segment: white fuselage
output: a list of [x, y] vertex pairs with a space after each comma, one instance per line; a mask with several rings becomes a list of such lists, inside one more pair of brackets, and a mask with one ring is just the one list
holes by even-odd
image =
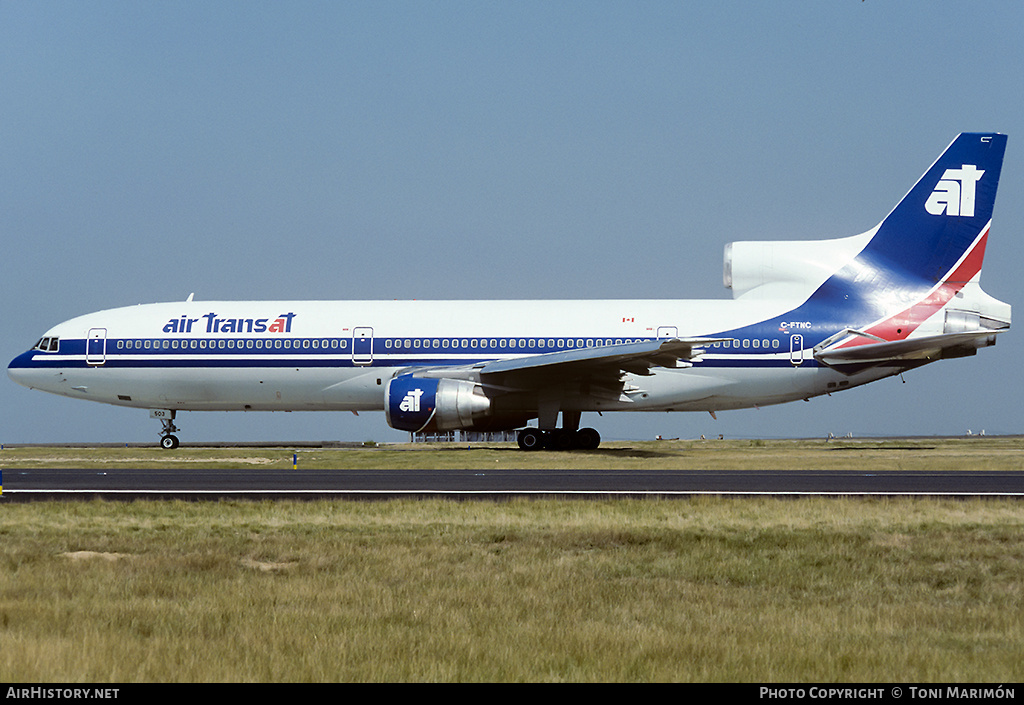
[[[48, 392], [124, 406], [177, 410], [383, 410], [387, 380], [409, 368], [463, 366], [478, 362], [661, 338], [715, 336], [781, 315], [793, 306], [793, 301], [682, 300], [424, 301], [190, 302], [149, 304], [103, 311], [72, 319], [49, 330], [44, 337], [59, 340], [56, 351], [30, 351], [37, 366], [13, 368], [8, 372], [21, 384]], [[877, 369], [850, 376], [819, 366], [810, 353], [809, 332], [814, 322], [794, 321], [792, 327], [706, 346], [705, 353], [689, 366], [676, 369], [653, 368], [650, 375], [625, 374], [622, 394], [579, 396], [562, 404], [580, 411], [724, 410], [786, 402], [855, 386], [894, 373]]]

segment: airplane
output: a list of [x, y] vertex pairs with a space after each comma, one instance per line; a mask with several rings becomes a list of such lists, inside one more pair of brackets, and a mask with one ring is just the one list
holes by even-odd
[[401, 301], [194, 301], [144, 304], [83, 315], [55, 326], [8, 366], [8, 375], [20, 385], [74, 398], [145, 409], [161, 421], [160, 446], [178, 448], [176, 416], [179, 411], [384, 411], [389, 426], [414, 433], [516, 430], [521, 449], [597, 449], [600, 433], [580, 425], [582, 412], [641, 411], [719, 411], [777, 404], [843, 391], [939, 360], [973, 355], [1009, 328], [1011, 307], [981, 290], [980, 277], [1006, 141], [1002, 133], [963, 133], [957, 136], [901, 201], [874, 229], [851, 237], [810, 241], [733, 242], [725, 246], [724, 281], [732, 300]]

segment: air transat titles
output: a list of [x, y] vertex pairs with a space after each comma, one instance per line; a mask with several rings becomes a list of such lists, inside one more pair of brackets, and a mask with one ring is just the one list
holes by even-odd
[[[162, 329], [164, 333], [193, 333], [193, 325], [206, 318], [205, 333], [291, 333], [293, 319], [297, 316], [292, 312], [280, 314], [271, 322], [271, 318], [219, 318], [215, 312], [210, 312], [198, 318], [189, 318], [185, 316], [169, 320]], [[195, 332], [199, 331], [198, 327]]]

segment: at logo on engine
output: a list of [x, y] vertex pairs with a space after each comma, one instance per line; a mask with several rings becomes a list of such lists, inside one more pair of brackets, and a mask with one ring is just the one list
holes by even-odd
[[421, 408], [420, 400], [424, 392], [419, 388], [410, 390], [404, 397], [399, 405], [399, 409], [404, 412], [419, 412]]

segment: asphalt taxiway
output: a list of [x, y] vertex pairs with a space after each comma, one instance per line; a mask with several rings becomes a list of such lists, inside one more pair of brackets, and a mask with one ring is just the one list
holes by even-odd
[[327, 498], [376, 499], [406, 497], [443, 497], [455, 499], [495, 499], [542, 496], [576, 498], [645, 497], [683, 498], [700, 495], [797, 497], [802, 496], [902, 496], [1024, 498], [1024, 471], [882, 471], [868, 472], [821, 470], [780, 471], [722, 470], [546, 470], [524, 469], [411, 470], [389, 469], [363, 470], [197, 469], [177, 468], [136, 470], [4, 469], [2, 501], [103, 498], [108, 499], [318, 499]]

